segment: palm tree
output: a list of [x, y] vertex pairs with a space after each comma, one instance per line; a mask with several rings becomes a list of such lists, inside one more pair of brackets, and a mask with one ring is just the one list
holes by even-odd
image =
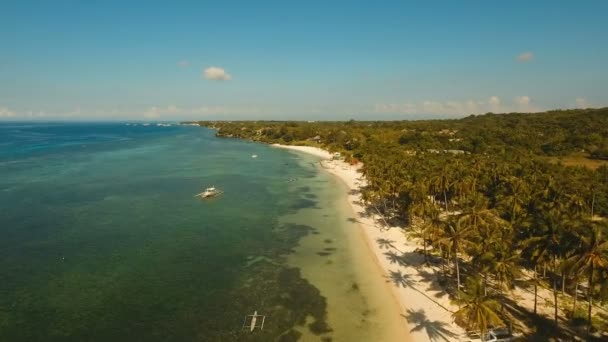
[[[541, 210], [536, 219], [535, 226], [536, 230], [531, 237], [527, 238], [523, 243], [530, 260], [535, 266], [535, 277], [536, 275], [536, 266], [541, 265], [551, 265], [554, 272], [553, 281], [554, 305], [554, 319], [556, 326], [558, 317], [557, 288], [557, 282], [558, 260], [562, 254], [562, 242], [565, 235], [563, 231], [563, 227], [560, 223], [560, 219], [566, 220], [555, 210]], [[536, 302], [536, 284], [535, 286], [535, 304]]]
[[419, 221], [410, 225], [412, 229], [408, 231], [409, 238], [410, 237], [422, 240], [425, 260], [425, 263], [428, 263], [428, 255], [427, 248], [429, 239], [430, 241], [436, 240], [443, 226], [444, 222], [441, 220], [439, 210], [433, 207], [426, 207], [426, 211], [421, 214]]
[[486, 197], [476, 192], [467, 202], [464, 207], [461, 214], [458, 215], [458, 221], [467, 225], [471, 226], [478, 231], [485, 229], [493, 230], [497, 227], [501, 220], [494, 209], [488, 209], [488, 201]]
[[464, 325], [468, 329], [479, 330], [482, 341], [485, 341], [485, 337], [489, 326], [501, 324], [503, 322], [497, 314], [499, 304], [496, 300], [485, 294], [483, 282], [480, 278], [468, 278], [467, 283], [466, 292], [462, 291], [459, 302], [461, 305], [460, 309], [453, 314], [458, 323]]
[[[514, 279], [518, 277], [521, 273], [519, 266], [520, 257], [518, 251], [511, 247], [511, 242], [505, 239], [492, 254], [494, 255], [492, 268], [498, 287], [501, 296], [504, 288], [510, 288]], [[501, 302], [501, 311], [503, 307]]]
[[447, 193], [451, 190], [453, 183], [452, 174], [451, 170], [446, 163], [442, 168], [438, 174], [434, 175], [431, 179], [431, 187], [434, 192], [438, 192], [442, 193], [444, 202], [445, 208], [446, 213], [449, 212], [448, 201]]
[[457, 220], [463, 226], [471, 227], [474, 233], [472, 237], [476, 242], [472, 251], [473, 262], [479, 272], [483, 273], [485, 281], [487, 278], [487, 272], [491, 270], [493, 262], [492, 254], [490, 251], [492, 245], [500, 242], [500, 233], [507, 224], [498, 215], [494, 209], [488, 209], [488, 198], [478, 193], [476, 193], [470, 196]]
[[533, 265], [551, 266], [552, 274], [552, 286], [554, 301], [554, 321], [557, 326], [558, 318], [557, 274], [559, 270], [564, 268], [559, 265], [573, 247], [570, 242], [575, 238], [573, 226], [576, 226], [577, 217], [573, 217], [565, 209], [567, 196], [561, 183], [559, 185], [553, 175], [545, 176], [543, 187], [535, 195], [531, 210], [533, 214], [533, 230], [531, 234], [522, 244], [526, 253]]
[[581, 237], [583, 246], [580, 253], [574, 257], [576, 260], [573, 267], [581, 270], [581, 272], [587, 273], [588, 281], [588, 294], [587, 294], [589, 302], [588, 309], [588, 332], [590, 332], [592, 321], [591, 322], [594, 281], [595, 272], [599, 270], [604, 270], [608, 269], [608, 240], [606, 240], [602, 234], [602, 229], [598, 226], [591, 223], [587, 226], [586, 232]]
[[498, 196], [498, 206], [508, 214], [508, 220], [513, 224], [523, 213], [526, 203], [529, 199], [529, 190], [525, 181], [515, 176], [507, 177], [507, 181], [505, 184], [506, 190], [504, 194]]
[[449, 220], [444, 226], [445, 229], [442, 237], [438, 241], [441, 245], [445, 246], [454, 257], [457, 276], [457, 296], [460, 292], [460, 272], [458, 254], [464, 252], [472, 247], [474, 237], [476, 233], [472, 226], [463, 225], [459, 220]]

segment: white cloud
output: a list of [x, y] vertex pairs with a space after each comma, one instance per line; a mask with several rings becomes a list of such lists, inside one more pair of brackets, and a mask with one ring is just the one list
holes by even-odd
[[515, 109], [516, 111], [525, 112], [530, 112], [539, 111], [531, 105], [532, 99], [528, 96], [517, 96], [514, 100], [515, 105]]
[[161, 110], [160, 108], [154, 106], [150, 108], [143, 113], [143, 117], [149, 119], [156, 119], [160, 118]]
[[174, 105], [169, 105], [167, 108], [167, 112], [172, 114], [180, 112], [180, 108]]
[[494, 112], [500, 112], [501, 105], [501, 101], [499, 97], [497, 96], [491, 96], [488, 101], [489, 106], [488, 107], [489, 111]]
[[5, 107], [0, 107], [0, 118], [11, 118], [16, 116], [15, 112], [12, 111]]
[[465, 104], [457, 101], [448, 101], [446, 104], [446, 109], [448, 109], [451, 113], [451, 111], [463, 113], [466, 112], [465, 108]]
[[188, 60], [182, 60], [177, 63], [178, 66], [184, 68], [188, 67], [190, 63], [189, 62]]
[[530, 104], [531, 100], [529, 96], [519, 96], [515, 98], [515, 103], [520, 106], [526, 107]]
[[534, 55], [533, 53], [528, 51], [529, 52], [524, 52], [518, 55], [516, 58], [518, 62], [528, 62], [534, 59]]
[[153, 106], [149, 108], [143, 112], [143, 117], [147, 119], [158, 119], [162, 116], [169, 116], [177, 114], [183, 113], [182, 109], [175, 105], [169, 105], [165, 107], [157, 106]]
[[231, 75], [226, 72], [223, 68], [211, 66], [211, 67], [206, 68], [203, 73], [203, 75], [206, 79], [218, 81], [227, 81], [232, 79]]
[[198, 115], [218, 115], [220, 114], [237, 115], [262, 114], [260, 113], [268, 114], [273, 111], [270, 109], [262, 110], [259, 108], [255, 107], [241, 106], [243, 107], [235, 106], [201, 106], [203, 107], [193, 108], [187, 111], [189, 114]]
[[33, 119], [46, 117], [47, 115], [45, 111], [37, 111], [28, 110], [23, 114], [21, 115], [26, 117], [29, 119]]
[[586, 98], [582, 97], [577, 97], [575, 101], [577, 109], [578, 108], [588, 108], [589, 106], [587, 102]]
[[376, 104], [375, 109], [375, 113], [395, 113], [414, 114], [418, 113], [416, 105], [411, 103], [404, 103], [402, 104]]
[[428, 113], [444, 113], [445, 109], [443, 103], [434, 101], [431, 101], [427, 100], [422, 103], [422, 108], [423, 112]]
[[482, 104], [480, 101], [479, 103], [472, 100], [467, 100], [464, 105], [466, 110], [465, 111], [465, 112], [470, 113], [479, 113], [478, 104]]
[[471, 99], [463, 101], [442, 101], [428, 100], [418, 103], [407, 102], [402, 104], [375, 104], [374, 113], [395, 114], [418, 115], [428, 114], [432, 115], [463, 116], [471, 114], [481, 114], [489, 112], [502, 113], [517, 111], [533, 112], [542, 110], [532, 105], [532, 99], [528, 96], [520, 96], [516, 98], [513, 103], [503, 104], [499, 96], [492, 96], [485, 100], [475, 100]]

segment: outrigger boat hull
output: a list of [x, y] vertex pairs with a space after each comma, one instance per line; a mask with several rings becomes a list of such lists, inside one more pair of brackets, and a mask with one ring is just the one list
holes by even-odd
[[214, 187], [210, 188], [207, 188], [205, 191], [198, 194], [194, 195], [194, 197], [199, 197], [203, 199], [210, 198], [217, 196], [223, 193], [223, 192], [218, 190]]

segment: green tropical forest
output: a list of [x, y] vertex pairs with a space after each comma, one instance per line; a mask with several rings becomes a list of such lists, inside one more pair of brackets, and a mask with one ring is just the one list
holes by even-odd
[[[409, 121], [288, 122], [270, 121], [200, 121], [200, 125], [217, 130], [217, 137], [247, 139], [259, 142], [314, 146], [340, 153], [341, 158], [352, 164], [362, 164], [361, 171], [368, 181], [361, 195], [370, 211], [379, 214], [387, 225], [401, 225], [408, 236], [419, 241], [427, 263], [439, 263], [443, 270], [440, 282], [460, 308], [453, 316], [461, 326], [486, 332], [490, 326], [505, 325], [527, 332], [530, 339], [552, 335], [559, 337], [588, 334], [590, 341], [594, 333], [608, 330], [608, 219], [608, 108], [595, 109], [557, 110], [540, 113], [522, 113], [471, 115], [462, 119]], [[510, 293], [517, 286], [534, 292], [534, 312], [522, 310]], [[542, 288], [552, 293], [552, 315], [548, 317], [536, 313], [543, 303], [536, 296]]]

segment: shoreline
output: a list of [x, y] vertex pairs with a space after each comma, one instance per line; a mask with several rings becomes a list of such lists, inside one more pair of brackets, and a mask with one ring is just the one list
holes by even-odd
[[453, 322], [452, 315], [458, 308], [450, 302], [448, 294], [438, 285], [436, 275], [441, 269], [437, 266], [425, 266], [423, 255], [417, 252], [422, 246], [413, 241], [409, 241], [403, 232], [403, 227], [393, 227], [383, 228], [383, 224], [376, 220], [375, 214], [369, 215], [360, 198], [360, 190], [367, 182], [359, 172], [360, 166], [353, 166], [341, 160], [331, 160], [332, 154], [318, 147], [271, 144], [272, 147], [296, 151], [316, 156], [322, 159], [321, 164], [322, 168], [342, 181], [348, 189], [347, 200], [357, 222], [366, 245], [369, 256], [375, 262], [387, 285], [403, 318], [411, 339], [415, 341], [457, 340], [464, 335], [464, 330]]

